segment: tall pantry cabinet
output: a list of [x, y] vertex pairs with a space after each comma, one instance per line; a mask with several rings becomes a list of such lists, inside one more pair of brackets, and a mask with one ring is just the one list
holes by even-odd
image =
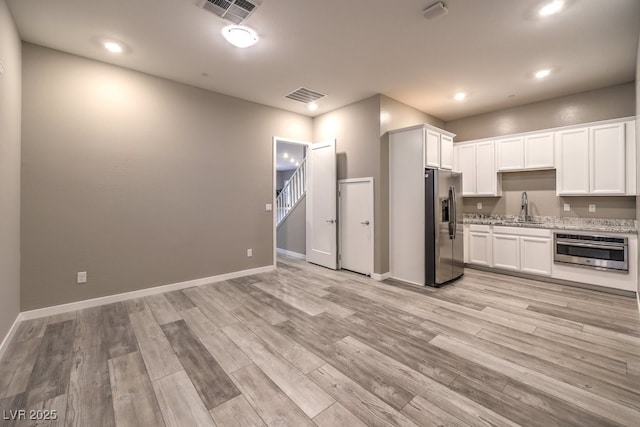
[[455, 135], [431, 125], [423, 124], [389, 132], [389, 257], [391, 278], [421, 285], [425, 285], [425, 187], [424, 168], [451, 169], [453, 165], [453, 139]]

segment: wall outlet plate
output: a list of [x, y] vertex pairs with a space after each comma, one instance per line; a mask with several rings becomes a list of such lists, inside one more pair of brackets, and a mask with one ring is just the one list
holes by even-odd
[[77, 282], [78, 284], [82, 284], [87, 282], [87, 272], [77, 272]]
[[250, 248], [248, 249], [247, 250], [247, 257], [252, 257], [252, 249]]
[[570, 210], [570, 204], [568, 203], [564, 203], [564, 210], [565, 212], [569, 212]]
[[1, 61], [0, 64], [0, 75], [3, 75], [5, 71], [5, 67], [3, 63]]
[[265, 205], [265, 209], [267, 212], [271, 212], [272, 210], [272, 204], [267, 204]]
[[589, 204], [588, 208], [589, 210], [589, 212], [596, 212], [596, 205], [594, 204]]
[[481, 202], [478, 202], [477, 205], [477, 209], [480, 210], [481, 210], [483, 206]]

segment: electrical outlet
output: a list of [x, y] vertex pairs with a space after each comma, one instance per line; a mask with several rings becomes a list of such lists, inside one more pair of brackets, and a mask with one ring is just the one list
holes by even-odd
[[248, 249], [247, 250], [247, 257], [252, 257], [252, 249], [250, 248]]
[[596, 212], [596, 205], [594, 204], [589, 204], [588, 208], [590, 213]]
[[272, 204], [267, 204], [265, 205], [265, 209], [267, 212], [271, 212], [272, 210]]
[[564, 210], [565, 212], [569, 212], [570, 210], [570, 205], [569, 203], [565, 203], [564, 206]]
[[478, 202], [477, 205], [477, 210], [481, 210], [483, 207], [482, 203], [480, 202]]
[[79, 284], [83, 284], [87, 282], [87, 272], [77, 272], [77, 283]]

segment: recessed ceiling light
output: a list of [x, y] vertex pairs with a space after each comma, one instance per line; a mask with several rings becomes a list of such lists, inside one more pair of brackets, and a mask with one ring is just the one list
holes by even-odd
[[251, 46], [255, 44], [258, 40], [258, 36], [256, 32], [252, 29], [248, 27], [244, 26], [234, 25], [223, 27], [222, 34], [227, 41], [233, 45], [239, 48], [246, 48]]
[[297, 161], [295, 164], [296, 167], [300, 165], [299, 161], [298, 163]]
[[295, 159], [293, 158], [291, 158], [290, 161], [291, 163], [295, 163]]
[[466, 99], [467, 95], [467, 94], [463, 92], [459, 92], [454, 95], [454, 99], [458, 101], [462, 101], [462, 100]]
[[289, 157], [289, 155], [286, 151], [284, 154], [283, 152], [283, 158], [285, 158], [285, 159]]
[[541, 69], [535, 73], [535, 77], [538, 79], [542, 79], [550, 75], [551, 74], [551, 70], [549, 69]]
[[309, 110], [314, 111], [318, 109], [318, 107], [317, 103], [313, 102], [312, 102], [307, 105]]
[[124, 50], [123, 46], [121, 44], [114, 41], [106, 41], [102, 43], [105, 49], [112, 53], [116, 53], [118, 54], [123, 52]]
[[559, 12], [563, 9], [564, 5], [564, 0], [553, 0], [553, 1], [549, 3], [542, 7], [539, 11], [539, 15], [544, 17], [545, 16], [549, 16], [555, 14]]

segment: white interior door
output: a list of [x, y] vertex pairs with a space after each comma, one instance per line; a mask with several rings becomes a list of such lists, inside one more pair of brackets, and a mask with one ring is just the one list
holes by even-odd
[[374, 246], [373, 234], [374, 235], [373, 213], [374, 205], [373, 178], [364, 178], [360, 179], [339, 180], [339, 238], [340, 268], [368, 275], [373, 274]]
[[307, 261], [335, 270], [337, 266], [337, 182], [336, 161], [335, 140], [317, 143], [311, 145], [308, 151], [308, 175], [306, 220], [307, 238]]

